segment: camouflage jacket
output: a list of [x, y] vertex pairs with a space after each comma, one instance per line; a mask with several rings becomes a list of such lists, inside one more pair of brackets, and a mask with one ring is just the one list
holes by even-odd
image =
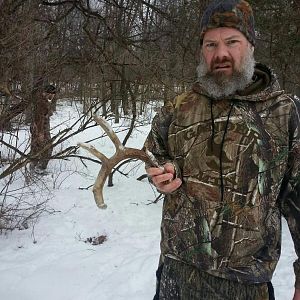
[[[300, 250], [300, 187], [299, 171], [300, 145], [299, 119], [300, 105], [296, 99], [280, 91], [278, 82], [271, 70], [261, 64], [257, 64], [253, 83], [244, 91], [227, 99], [215, 100], [209, 97], [198, 82], [190, 91], [178, 96], [171, 102], [166, 104], [154, 118], [151, 131], [144, 145], [145, 149], [151, 151], [160, 163], [171, 161], [176, 167], [176, 174], [182, 178], [183, 184], [178, 190], [165, 196], [161, 229], [162, 238], [161, 243], [162, 258], [166, 256], [185, 262], [213, 275], [232, 280], [251, 283], [260, 283], [270, 281], [280, 255], [281, 239], [281, 214], [286, 218], [293, 238], [297, 255]], [[300, 260], [294, 263], [296, 278], [296, 286], [300, 289]]]

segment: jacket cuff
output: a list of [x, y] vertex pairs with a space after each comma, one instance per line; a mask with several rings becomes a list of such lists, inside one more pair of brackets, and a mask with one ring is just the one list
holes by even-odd
[[171, 161], [170, 163], [172, 163], [174, 167], [175, 170], [174, 179], [177, 178], [178, 178], [182, 179], [182, 175], [181, 170], [179, 166], [175, 161]]

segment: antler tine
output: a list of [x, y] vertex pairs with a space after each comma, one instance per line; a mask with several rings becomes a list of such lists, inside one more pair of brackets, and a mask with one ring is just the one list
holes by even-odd
[[102, 165], [95, 182], [93, 188], [93, 192], [95, 201], [98, 207], [104, 209], [108, 206], [104, 203], [103, 192], [103, 188], [106, 180], [109, 175], [112, 171], [115, 166], [120, 162], [125, 159], [131, 158], [135, 158], [143, 161], [153, 166], [157, 166], [158, 165], [152, 153], [143, 151], [139, 149], [124, 147], [110, 125], [102, 118], [97, 116], [94, 116], [95, 121], [102, 127], [114, 144], [116, 148], [116, 152], [112, 157], [108, 158], [92, 146], [87, 144], [82, 143], [78, 143], [79, 146], [85, 149], [98, 158], [102, 161]]
[[93, 187], [93, 193], [96, 204], [100, 209], [106, 209], [107, 207], [108, 206], [104, 203], [103, 192], [104, 185], [105, 183], [107, 178], [111, 171], [111, 168], [106, 164], [102, 164], [101, 168], [99, 172]]
[[95, 156], [101, 161], [104, 162], [108, 160], [108, 158], [102, 153], [97, 150], [94, 146], [84, 143], [78, 143], [77, 145], [82, 148], [86, 150]]
[[109, 137], [115, 146], [116, 149], [121, 149], [125, 147], [123, 146], [115, 132], [113, 130], [109, 123], [103, 118], [96, 115], [93, 116], [93, 117], [95, 121], [99, 124]]

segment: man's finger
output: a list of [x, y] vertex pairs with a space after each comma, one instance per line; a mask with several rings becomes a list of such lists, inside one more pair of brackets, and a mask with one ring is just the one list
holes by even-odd
[[155, 185], [162, 183], [165, 183], [170, 180], [173, 179], [173, 174], [171, 173], [166, 173], [152, 177], [152, 180]]
[[165, 171], [163, 167], [149, 167], [151, 168], [147, 168], [146, 171], [149, 176], [155, 176], [163, 174]]
[[175, 174], [175, 169], [173, 164], [171, 163], [167, 163], [164, 165], [164, 169], [166, 173], [170, 173]]
[[156, 186], [158, 190], [164, 193], [171, 193], [178, 189], [181, 185], [182, 183], [181, 179], [177, 178], [173, 180], [170, 183], [166, 184], [159, 184]]

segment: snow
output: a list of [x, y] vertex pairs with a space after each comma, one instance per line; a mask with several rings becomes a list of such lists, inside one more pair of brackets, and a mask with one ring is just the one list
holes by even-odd
[[[114, 187], [105, 187], [103, 195], [108, 208], [104, 210], [97, 209], [91, 189], [83, 189], [93, 184], [99, 170], [99, 165], [88, 161], [87, 168], [76, 157], [68, 161], [50, 161], [49, 174], [32, 183], [31, 189], [35, 192], [36, 199], [49, 199], [45, 207], [49, 213], [44, 213], [28, 230], [17, 230], [0, 236], [0, 298], [6, 300], [53, 300], [87, 300], [91, 299], [108, 300], [120, 300], [124, 299], [145, 300], [152, 299], [155, 291], [155, 273], [159, 257], [160, 227], [162, 201], [151, 203], [158, 196], [147, 180], [137, 181], [137, 177], [144, 173], [142, 164], [138, 162], [128, 165], [123, 172], [130, 172], [129, 178], [116, 173], [114, 180]], [[292, 264], [295, 259], [294, 247], [285, 221], [283, 221], [283, 240], [282, 255], [273, 279], [277, 300], [292, 299], [294, 279]], [[57, 132], [75, 121], [78, 111], [71, 105], [60, 105], [51, 122]], [[94, 127], [81, 134], [73, 137], [63, 146], [72, 145], [92, 139], [102, 133], [100, 127]], [[135, 130], [127, 146], [140, 148], [150, 128], [147, 124]], [[114, 153], [114, 145], [105, 137], [91, 143], [108, 157]], [[85, 242], [87, 238], [102, 236], [107, 236], [107, 240], [98, 246]], [[121, 127], [118, 134], [121, 140], [127, 133]], [[80, 154], [90, 156], [85, 150], [81, 149]], [[24, 141], [19, 136], [19, 143], [23, 145]], [[14, 184], [20, 184], [20, 177]]]

